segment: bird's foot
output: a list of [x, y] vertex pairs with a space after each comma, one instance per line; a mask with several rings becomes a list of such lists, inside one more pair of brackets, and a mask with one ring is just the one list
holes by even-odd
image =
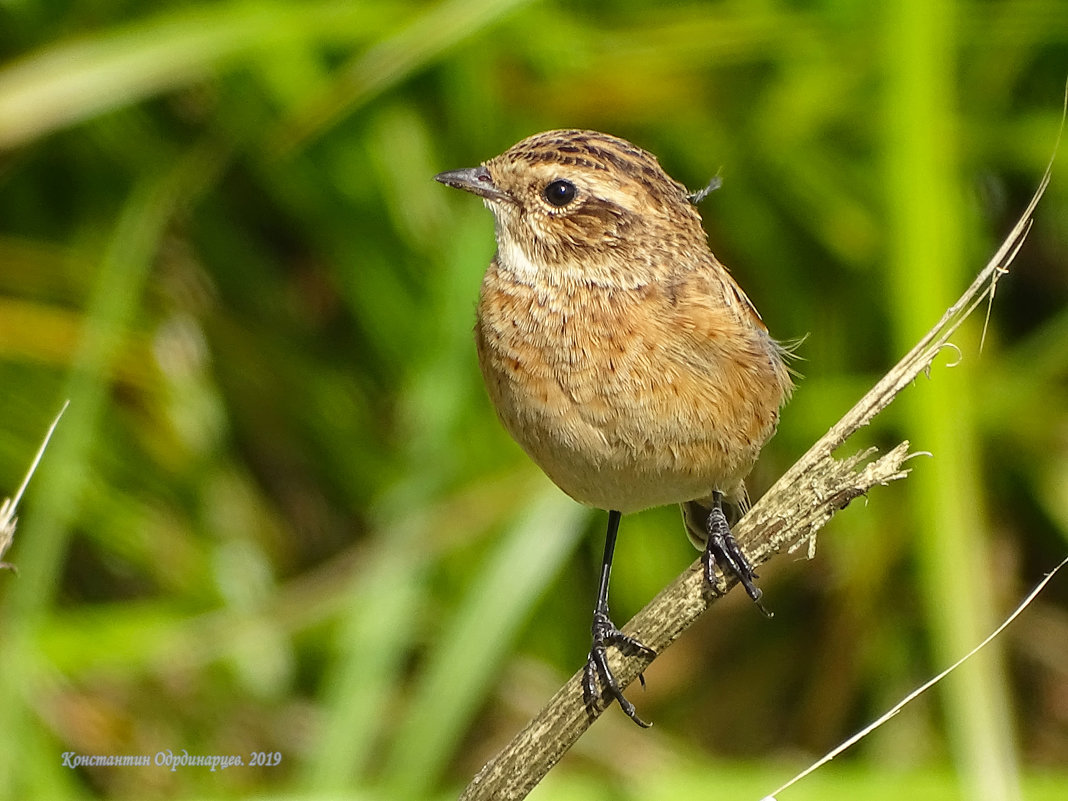
[[[604, 699], [606, 706], [614, 700], [618, 702], [623, 712], [641, 727], [647, 728], [651, 725], [638, 717], [634, 706], [624, 695], [622, 689], [608, 664], [606, 652], [609, 645], [614, 645], [622, 651], [651, 659], [656, 656], [656, 652], [618, 629], [610, 619], [607, 612], [598, 610], [594, 614], [592, 629], [593, 641], [584, 671], [583, 682], [583, 695], [587, 710], [592, 712], [597, 699]], [[643, 674], [638, 674], [643, 688], [645, 683]]]
[[762, 592], [752, 581], [758, 577], [748, 559], [742, 551], [731, 531], [721, 505], [718, 500], [710, 511], [707, 523], [707, 541], [702, 556], [706, 580], [711, 587], [717, 586], [715, 571], [717, 564], [724, 572], [729, 571], [735, 575], [750, 597], [766, 617], [774, 616], [762, 603]]

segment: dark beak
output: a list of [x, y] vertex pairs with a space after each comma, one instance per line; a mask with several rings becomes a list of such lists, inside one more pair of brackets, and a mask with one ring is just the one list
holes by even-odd
[[435, 180], [451, 187], [463, 190], [493, 201], [512, 202], [511, 196], [497, 188], [494, 184], [489, 172], [484, 165], [478, 167], [454, 170], [441, 173], [435, 176]]

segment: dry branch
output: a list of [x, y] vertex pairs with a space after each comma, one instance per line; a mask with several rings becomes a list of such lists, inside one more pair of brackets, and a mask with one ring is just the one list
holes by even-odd
[[[1006, 273], [1031, 227], [1033, 213], [1050, 180], [1052, 160], [1026, 209], [985, 268], [936, 325], [869, 392], [780, 478], [733, 529], [754, 566], [768, 561], [774, 554], [814, 545], [816, 532], [840, 509], [871, 488], [906, 476], [903, 464], [909, 456], [907, 440], [874, 460], [875, 448], [844, 459], [836, 459], [831, 454], [892, 401], [902, 389], [928, 369], [962, 322], [986, 298], [992, 299], [998, 279]], [[588, 711], [583, 702], [580, 670], [559, 690], [521, 732], [478, 773], [461, 796], [461, 801], [512, 801], [524, 798], [604, 710]], [[733, 577], [714, 591], [705, 585], [699, 559], [659, 594], [622, 629], [659, 654], [692, 625], [703, 612], [736, 582]], [[637, 656], [626, 656], [611, 648], [608, 662], [623, 688], [633, 681], [653, 660]]]

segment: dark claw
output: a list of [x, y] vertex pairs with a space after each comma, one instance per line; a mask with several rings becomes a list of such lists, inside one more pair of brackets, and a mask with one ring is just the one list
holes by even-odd
[[719, 565], [722, 570], [733, 573], [763, 614], [769, 618], [774, 615], [761, 603], [762, 592], [753, 582], [758, 576], [738, 544], [731, 531], [718, 497], [710, 512], [707, 523], [708, 536], [705, 549], [702, 556], [706, 579], [710, 586], [716, 586], [715, 568]]
[[[593, 642], [584, 671], [583, 680], [584, 699], [588, 710], [592, 710], [598, 698], [604, 699], [608, 705], [613, 700], [617, 701], [625, 714], [641, 727], [648, 728], [651, 724], [638, 717], [634, 706], [625, 696], [607, 662], [607, 646], [614, 645], [624, 652], [631, 652], [651, 659], [656, 656], [656, 652], [619, 630], [608, 617], [607, 612], [597, 611], [594, 615], [592, 630]], [[638, 674], [643, 688], [645, 685], [644, 674]], [[602, 689], [597, 688], [599, 675]]]

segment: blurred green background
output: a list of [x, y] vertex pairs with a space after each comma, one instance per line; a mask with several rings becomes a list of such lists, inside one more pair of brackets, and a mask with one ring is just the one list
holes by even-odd
[[[0, 492], [12, 495], [62, 400], [72, 403], [25, 499], [10, 560], [21, 572], [0, 572], [0, 798], [450, 798], [584, 660], [605, 515], [579, 508], [545, 480], [499, 427], [481, 386], [470, 332], [480, 276], [493, 251], [491, 217], [476, 200], [433, 183], [436, 171], [474, 165], [538, 130], [576, 125], [618, 133], [657, 154], [669, 173], [696, 189], [719, 171], [725, 184], [701, 205], [711, 241], [782, 340], [803, 336], [800, 386], [749, 485], [757, 496], [933, 324], [993, 251], [1036, 185], [1055, 143], [1068, 69], [1068, 4], [1058, 0], [639, 3], [500, 0], [156, 3], [5, 1], [0, 6]], [[735, 591], [647, 670], [648, 690], [630, 690], [649, 732], [611, 710], [531, 796], [536, 799], [760, 798], [978, 642], [1068, 548], [1068, 154], [1063, 150], [1030, 237], [998, 292], [981, 354], [981, 313], [955, 338], [963, 359], [949, 353], [852, 445], [914, 443], [913, 475], [854, 504], [824, 530], [815, 560], [781, 556], [761, 571], [770, 622]], [[1060, 577], [994, 646], [856, 748], [779, 799], [1063, 799], [1068, 785], [1068, 577]], [[621, 623], [695, 558], [673, 508], [625, 518], [613, 582], [613, 610]], [[63, 767], [63, 755], [167, 754], [280, 754], [280, 764], [254, 767]]]

